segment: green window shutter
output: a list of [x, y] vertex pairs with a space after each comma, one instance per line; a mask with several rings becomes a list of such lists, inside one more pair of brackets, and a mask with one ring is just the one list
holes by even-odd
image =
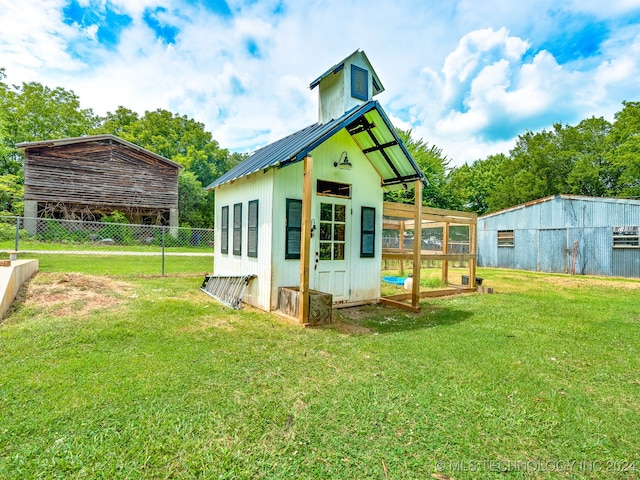
[[229, 219], [229, 206], [223, 206], [221, 212], [221, 253], [228, 254], [228, 241]]
[[247, 250], [247, 256], [257, 258], [258, 254], [258, 200], [253, 200], [248, 203], [248, 220], [247, 243], [248, 241]]
[[301, 237], [302, 207], [302, 200], [290, 199], [286, 199], [286, 228], [285, 251], [285, 259], [300, 259]]
[[237, 203], [239, 204], [234, 204], [233, 219], [233, 255], [241, 255], [242, 251], [242, 246], [241, 248], [242, 240], [242, 203]]
[[351, 65], [351, 96], [364, 101], [368, 101], [369, 98], [368, 93], [368, 71], [355, 65]]
[[360, 256], [363, 258], [373, 258], [375, 255], [375, 224], [376, 226], [375, 208], [371, 207], [362, 207], [361, 214], [361, 249]]

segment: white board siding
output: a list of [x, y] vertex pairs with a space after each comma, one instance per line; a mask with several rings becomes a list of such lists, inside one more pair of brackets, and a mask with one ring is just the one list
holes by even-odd
[[272, 263], [271, 278], [271, 309], [276, 310], [278, 298], [278, 288], [285, 286], [300, 286], [300, 259], [285, 259], [286, 229], [286, 198], [302, 200], [302, 189], [304, 165], [302, 161], [297, 163], [274, 171], [274, 195], [272, 212], [273, 226], [273, 242], [271, 248]]
[[[220, 225], [216, 224], [215, 274], [254, 274], [258, 277], [252, 281], [243, 298], [244, 303], [269, 311], [277, 309], [278, 287], [300, 285], [300, 261], [296, 259], [285, 259], [286, 227], [286, 199], [302, 199], [303, 171], [303, 161], [280, 169], [272, 169], [266, 173], [258, 172], [216, 189], [216, 218], [220, 219], [222, 206], [229, 206], [229, 254], [220, 254]], [[349, 261], [345, 274], [345, 296], [349, 302], [376, 300], [380, 295], [382, 216], [383, 194], [380, 177], [346, 131], [342, 130], [312, 152], [313, 166], [312, 219], [318, 227], [317, 211], [319, 203], [333, 197], [317, 196], [317, 179], [351, 184], [351, 198], [348, 202], [348, 235]], [[361, 210], [362, 206], [375, 208], [376, 222], [375, 256], [371, 258], [360, 258]], [[247, 243], [248, 201], [259, 199], [259, 243], [257, 259], [247, 257]], [[233, 207], [237, 203], [243, 203], [242, 232], [242, 256], [233, 255], [232, 235]], [[317, 234], [312, 240], [310, 287], [317, 288], [322, 279], [314, 276], [315, 253], [317, 249]], [[347, 152], [350, 162], [354, 167], [350, 170], [340, 170], [333, 166], [343, 151]]]
[[[348, 245], [350, 252], [350, 262], [347, 268], [345, 285], [348, 290], [345, 294], [349, 301], [362, 301], [378, 299], [380, 295], [382, 212], [383, 195], [379, 176], [344, 129], [312, 152], [313, 160], [312, 220], [318, 228], [319, 222], [316, 214], [319, 202], [332, 197], [317, 196], [317, 179], [351, 184], [350, 219]], [[284, 286], [299, 286], [300, 274], [300, 262], [296, 259], [285, 259], [286, 213], [286, 198], [302, 200], [303, 162], [275, 171], [273, 216], [274, 224], [272, 253], [273, 257], [271, 296], [271, 308], [276, 309], [278, 288]], [[376, 208], [376, 243], [375, 256], [371, 258], [360, 258], [361, 206]], [[314, 274], [315, 253], [317, 249], [317, 232], [311, 244], [310, 267], [310, 288], [322, 289], [322, 278], [316, 279]], [[338, 161], [343, 151], [347, 151], [348, 158], [354, 167], [350, 170], [341, 170], [334, 167], [333, 163]]]
[[[350, 221], [349, 235], [350, 263], [347, 270], [349, 290], [348, 302], [374, 300], [380, 297], [382, 217], [383, 193], [378, 174], [347, 132], [342, 130], [313, 151], [314, 165], [314, 173], [313, 212], [317, 211], [316, 204], [329, 197], [318, 196], [316, 191], [317, 179], [351, 184]], [[375, 208], [376, 222], [375, 255], [371, 258], [360, 258], [361, 212], [362, 206]], [[342, 151], [346, 151], [350, 162], [354, 166], [350, 171], [334, 168], [333, 163], [338, 161]], [[311, 270], [313, 278], [315, 251], [312, 251]]]
[[[229, 247], [227, 255], [220, 252], [221, 226], [217, 221], [215, 232], [214, 275], [256, 275], [257, 277], [251, 281], [243, 297], [243, 302], [261, 309], [270, 311], [271, 252], [273, 197], [273, 170], [266, 173], [261, 171], [231, 183], [222, 185], [215, 190], [216, 219], [221, 219], [221, 211], [224, 206], [229, 206]], [[248, 203], [253, 200], [258, 200], [258, 258], [248, 257]], [[233, 206], [238, 203], [242, 204], [242, 251], [240, 256], [233, 254]]]

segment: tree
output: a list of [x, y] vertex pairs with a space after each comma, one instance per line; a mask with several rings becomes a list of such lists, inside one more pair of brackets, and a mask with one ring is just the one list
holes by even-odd
[[[21, 152], [14, 147], [17, 143], [60, 138], [75, 137], [90, 133], [98, 124], [98, 118], [91, 109], [82, 109], [78, 98], [73, 91], [69, 91], [59, 87], [52, 89], [36, 82], [24, 83], [20, 86], [8, 86], [0, 81], [0, 150], [0, 172], [21, 175], [23, 159]], [[0, 80], [4, 79], [4, 70], [0, 70]]]
[[489, 210], [494, 211], [536, 199], [560, 193], [567, 193], [567, 179], [572, 169], [573, 158], [570, 153], [563, 150], [562, 139], [564, 127], [556, 123], [551, 131], [544, 130], [537, 133], [529, 131], [519, 136], [508, 158], [502, 162], [503, 176], [503, 181], [496, 185], [489, 199]]
[[492, 203], [496, 203], [493, 198], [496, 188], [505, 182], [504, 173], [504, 165], [509, 159], [503, 154], [498, 154], [490, 156], [483, 160], [477, 160], [470, 166], [466, 164], [458, 168], [454, 168], [449, 176], [448, 185], [451, 190], [451, 194], [460, 201], [464, 210], [475, 212], [482, 215], [492, 210]]
[[186, 169], [182, 172], [193, 173], [193, 178], [183, 173], [179, 178], [180, 215], [181, 221], [189, 224], [194, 227], [209, 227], [213, 225], [213, 193], [204, 191], [204, 186], [208, 185], [230, 168], [244, 159], [244, 155], [235, 153], [231, 154], [220, 146], [204, 128], [203, 124], [187, 117], [172, 113], [162, 109], [146, 112], [141, 118], [134, 112], [121, 106], [114, 112], [109, 112], [104, 118], [98, 131], [102, 133], [111, 133], [178, 163]]
[[213, 226], [213, 208], [209, 209], [208, 196], [202, 185], [193, 172], [183, 170], [179, 173], [178, 180], [178, 205], [180, 221], [180, 225], [188, 225], [194, 227], [200, 227], [204, 225]]
[[[459, 208], [460, 204], [452, 194], [448, 186], [447, 175], [448, 160], [440, 148], [434, 145], [429, 146], [423, 139], [412, 139], [412, 129], [406, 130], [396, 129], [398, 135], [424, 175], [427, 181], [427, 186], [423, 188], [423, 200], [426, 204], [434, 207], [451, 209]], [[414, 190], [396, 190], [386, 193], [385, 198], [391, 201], [406, 203], [412, 203], [414, 198]]]
[[118, 106], [115, 112], [107, 112], [106, 116], [101, 119], [101, 124], [97, 129], [96, 133], [106, 133], [114, 135], [124, 139], [127, 135], [127, 130], [131, 128], [131, 126], [140, 120], [137, 113], [129, 109], [122, 106]]
[[611, 124], [602, 118], [593, 117], [582, 121], [577, 126], [565, 128], [562, 132], [562, 141], [561, 148], [563, 156], [570, 157], [572, 167], [566, 179], [567, 187], [564, 193], [593, 196], [616, 195], [618, 186], [619, 169], [612, 164], [609, 152], [610, 146], [607, 140], [611, 128]]
[[618, 181], [618, 191], [621, 196], [640, 197], [640, 102], [623, 102], [623, 109], [615, 114], [615, 120], [608, 139], [610, 147], [609, 153], [609, 161], [619, 174]]
[[14, 174], [6, 173], [0, 176], [0, 214], [4, 214], [23, 215], [24, 211], [24, 200], [23, 202], [24, 193], [23, 178]]

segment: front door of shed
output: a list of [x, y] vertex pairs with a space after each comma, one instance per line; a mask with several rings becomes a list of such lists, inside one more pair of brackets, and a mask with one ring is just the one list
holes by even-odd
[[323, 197], [318, 199], [316, 216], [318, 220], [317, 233], [314, 237], [315, 256], [312, 258], [314, 273], [312, 277], [314, 281], [313, 289], [333, 295], [333, 302], [343, 302], [349, 300], [349, 278], [348, 271], [350, 248], [349, 240], [350, 216], [350, 210], [349, 199], [336, 199]]

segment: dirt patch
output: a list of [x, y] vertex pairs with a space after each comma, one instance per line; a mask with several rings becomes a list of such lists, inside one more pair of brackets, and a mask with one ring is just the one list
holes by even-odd
[[350, 335], [360, 335], [371, 334], [372, 330], [366, 327], [362, 326], [345, 323], [337, 322], [329, 325], [338, 332]]
[[118, 306], [126, 296], [130, 295], [133, 290], [133, 286], [125, 282], [113, 280], [105, 277], [94, 276], [71, 273], [53, 273], [41, 272], [28, 283], [22, 293], [22, 298], [16, 300], [24, 307], [32, 307], [42, 309], [51, 315], [58, 317], [72, 315], [84, 317], [95, 311], [106, 308], [112, 310]]

